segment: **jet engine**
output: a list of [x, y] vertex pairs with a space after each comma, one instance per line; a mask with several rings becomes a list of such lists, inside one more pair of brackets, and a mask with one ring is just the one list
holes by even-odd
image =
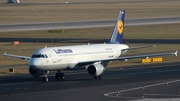
[[35, 70], [30, 67], [29, 69], [29, 73], [34, 77], [39, 77], [44, 74], [43, 73], [42, 71]]
[[99, 76], [103, 73], [105, 69], [104, 66], [103, 66], [100, 64], [91, 64], [93, 65], [89, 65], [87, 69], [88, 73], [95, 76]]

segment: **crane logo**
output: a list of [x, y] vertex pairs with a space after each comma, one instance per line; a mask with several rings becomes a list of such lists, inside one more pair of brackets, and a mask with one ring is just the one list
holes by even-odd
[[118, 31], [119, 34], [122, 35], [124, 29], [124, 25], [122, 20], [121, 19], [118, 23], [117, 27]]

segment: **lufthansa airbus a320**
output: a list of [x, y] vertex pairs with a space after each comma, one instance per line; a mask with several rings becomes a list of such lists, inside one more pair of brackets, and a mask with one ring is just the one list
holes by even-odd
[[55, 73], [55, 78], [58, 79], [65, 79], [65, 74], [60, 70], [72, 70], [83, 69], [87, 69], [87, 72], [91, 75], [96, 79], [101, 79], [103, 74], [106, 69], [107, 65], [112, 61], [119, 60], [123, 60], [137, 58], [142, 58], [158, 56], [170, 55], [174, 55], [173, 54], [177, 56], [177, 51], [173, 52], [169, 52], [154, 54], [137, 55], [133, 56], [126, 56], [122, 57], [120, 56], [130, 50], [142, 48], [146, 48], [150, 46], [129, 47], [128, 45], [124, 44], [123, 43], [124, 24], [125, 12], [124, 10], [120, 11], [120, 12], [117, 20], [111, 37], [109, 42], [108, 43], [98, 44], [76, 45], [78, 46], [66, 46], [48, 47], [42, 48], [34, 52], [35, 53], [31, 56], [33, 57], [15, 55], [11, 54], [4, 53], [4, 56], [8, 56], [16, 58], [20, 58], [22, 59], [29, 60], [29, 72], [32, 76], [37, 77], [43, 76], [43, 80], [44, 82], [48, 82], [48, 75], [49, 71], [57, 71], [56, 75]]

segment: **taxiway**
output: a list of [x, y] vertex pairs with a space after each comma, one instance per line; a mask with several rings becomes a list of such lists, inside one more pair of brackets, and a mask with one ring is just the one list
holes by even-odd
[[[179, 92], [180, 92], [179, 86], [180, 82], [180, 62], [175, 62], [173, 63], [166, 63], [148, 64], [132, 66], [124, 66], [118, 67], [111, 69], [109, 69], [105, 72], [102, 80], [96, 80], [88, 74], [86, 70], [74, 71], [64, 71], [66, 75], [66, 79], [64, 80], [57, 81], [54, 76], [54, 72], [51, 72], [49, 76], [49, 82], [47, 83], [42, 82], [41, 78], [34, 78], [28, 75], [10, 76], [0, 77], [0, 101], [10, 101], [14, 100], [19, 101], [47, 101], [51, 100], [52, 101], [56, 100], [67, 101], [75, 101], [73, 100], [81, 101], [85, 101], [83, 100], [90, 101], [127, 101], [131, 100], [150, 101], [156, 101], [164, 99], [168, 99], [168, 101], [176, 101], [180, 100], [180, 96]], [[117, 91], [119, 93], [117, 96]]]

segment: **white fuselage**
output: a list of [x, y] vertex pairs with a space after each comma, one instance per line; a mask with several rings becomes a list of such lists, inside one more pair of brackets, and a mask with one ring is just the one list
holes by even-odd
[[71, 69], [80, 69], [80, 67], [76, 67], [76, 63], [77, 64], [81, 62], [98, 60], [114, 58], [118, 58], [120, 55], [125, 53], [125, 52], [120, 50], [124, 49], [129, 48], [127, 45], [123, 44], [93, 44], [91, 45], [81, 45], [75, 46], [49, 47], [40, 49], [35, 52], [29, 62], [29, 65], [35, 69], [40, 70], [52, 70]]

